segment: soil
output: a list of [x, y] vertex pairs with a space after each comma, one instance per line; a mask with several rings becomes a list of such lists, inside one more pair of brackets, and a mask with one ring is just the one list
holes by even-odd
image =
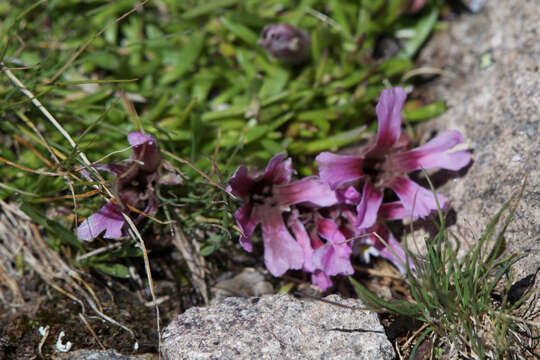
[[[33, 285], [25, 288], [24, 294], [25, 304], [19, 307], [0, 305], [0, 360], [50, 359], [59, 354], [57, 343], [60, 333], [65, 332], [61, 343], [72, 342], [70, 352], [82, 349], [113, 349], [122, 354], [127, 355], [158, 353], [158, 345], [155, 312], [148, 289], [131, 279], [119, 279], [93, 271], [84, 276], [100, 301], [104, 313], [133, 331], [134, 336], [124, 329], [105, 320], [90, 309], [86, 301], [84, 311], [79, 303], [73, 300], [44, 283], [34, 274]], [[161, 330], [176, 316], [190, 307], [204, 304], [202, 299], [190, 283], [170, 270], [176, 266], [177, 250], [171, 247], [151, 257], [155, 291], [159, 304]], [[369, 276], [367, 267], [358, 265], [356, 278], [373, 291], [394, 298], [403, 298], [404, 294], [403, 281], [383, 276]], [[268, 276], [265, 280], [272, 282], [274, 289], [279, 289], [284, 285], [291, 282], [295, 284], [291, 292], [298, 296], [324, 296], [308, 286], [310, 278], [301, 272], [290, 272], [286, 277], [279, 279]], [[355, 293], [346, 277], [336, 277], [334, 292], [346, 297], [356, 297]], [[383, 261], [376, 261], [369, 269], [383, 273], [388, 272], [391, 266]], [[144, 279], [145, 275], [142, 261], [135, 260], [134, 264], [139, 277]], [[47, 337], [41, 335], [38, 329], [49, 326]], [[235, 268], [242, 264], [229, 264]], [[81, 318], [82, 313], [89, 325]], [[39, 351], [41, 342], [41, 356]]]
[[[84, 311], [80, 304], [43, 283], [39, 284], [34, 291], [25, 293], [25, 303], [23, 307], [9, 309], [5, 306], [0, 307], [0, 360], [20, 360], [42, 358], [49, 359], [58, 353], [57, 342], [60, 333], [64, 331], [63, 344], [68, 341], [72, 343], [71, 351], [82, 349], [113, 349], [120, 353], [129, 354], [158, 353], [156, 315], [148, 291], [132, 280], [119, 279], [96, 273], [91, 273], [92, 277], [87, 277], [89, 284], [95, 292], [106, 315], [133, 331], [134, 336], [124, 329], [105, 320], [90, 309], [86, 302]], [[161, 274], [155, 273], [155, 284], [156, 298], [167, 299], [159, 305], [160, 315], [160, 322], [162, 329], [175, 316], [191, 306], [200, 305], [202, 301], [189, 284], [181, 286], [170, 279], [158, 279]], [[48, 326], [49, 333], [46, 337], [39, 334], [39, 329]], [[38, 350], [40, 342], [42, 342], [41, 357]], [[169, 257], [160, 262], [171, 261]], [[83, 313], [88, 325], [82, 318]]]

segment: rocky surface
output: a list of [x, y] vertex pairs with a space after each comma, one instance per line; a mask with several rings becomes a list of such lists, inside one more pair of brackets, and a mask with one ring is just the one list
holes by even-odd
[[[167, 360], [192, 359], [288, 359], [354, 359], [375, 360], [394, 359], [394, 351], [375, 313], [357, 309], [363, 306], [359, 300], [343, 299], [335, 294], [324, 299], [328, 301], [297, 299], [288, 295], [274, 295], [260, 298], [227, 298], [219, 303], [206, 308], [192, 308], [177, 317], [163, 332], [163, 352]], [[335, 302], [343, 306], [332, 304], [326, 301]]]
[[158, 358], [157, 354], [131, 355], [123, 355], [118, 353], [114, 350], [78, 350], [73, 352], [65, 353], [61, 354], [54, 358], [54, 360], [157, 360]]
[[464, 176], [448, 183], [442, 188], [442, 192], [449, 197], [457, 215], [457, 224], [453, 229], [470, 242], [474, 234], [479, 235], [493, 216], [521, 185], [527, 176], [527, 187], [514, 219], [507, 232], [507, 253], [519, 252], [529, 255], [517, 264], [516, 278], [521, 278], [535, 272], [540, 263], [540, 196], [539, 190], [540, 175], [538, 160], [540, 156], [539, 138], [540, 112], [540, 14], [537, 0], [489, 1], [479, 14], [464, 15], [451, 24], [449, 31], [435, 35], [419, 57], [421, 65], [439, 67], [452, 76], [445, 76], [419, 91], [427, 95], [428, 101], [445, 100], [449, 111], [424, 127], [427, 138], [437, 131], [456, 128], [463, 133], [465, 140], [464, 146], [473, 152], [473, 163]]
[[261, 271], [253, 268], [245, 268], [242, 272], [230, 278], [218, 280], [217, 284], [211, 288], [212, 299], [211, 302], [216, 303], [228, 297], [246, 297], [259, 296], [273, 294], [274, 290], [272, 284], [265, 280], [264, 276]]

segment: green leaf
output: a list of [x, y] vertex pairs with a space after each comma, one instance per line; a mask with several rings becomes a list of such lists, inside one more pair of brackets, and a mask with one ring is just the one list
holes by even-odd
[[115, 277], [122, 278], [128, 278], [130, 277], [129, 270], [126, 266], [120, 264], [98, 263], [93, 263], [92, 267], [104, 273]]
[[416, 109], [410, 110], [403, 110], [403, 118], [409, 122], [414, 123], [430, 119], [434, 117], [438, 116], [442, 114], [446, 111], [446, 103], [443, 101], [439, 101]]
[[379, 70], [383, 73], [389, 78], [397, 75], [405, 73], [413, 68], [413, 64], [411, 60], [403, 58], [391, 58], [386, 61], [380, 65]]
[[290, 282], [285, 284], [279, 289], [279, 294], [288, 294], [294, 286], [294, 283]]
[[292, 153], [297, 154], [302, 153], [307, 154], [311, 154], [325, 150], [332, 149], [336, 149], [340, 147], [354, 142], [359, 140], [361, 135], [363, 135], [366, 131], [366, 127], [361, 127], [346, 131], [327, 138], [310, 142], [304, 143], [292, 143], [289, 149]]
[[218, 9], [231, 6], [237, 3], [239, 0], [214, 0], [206, 2], [202, 2], [201, 5], [195, 7], [185, 12], [182, 16], [185, 19], [192, 19], [204, 15], [206, 15]]
[[415, 344], [412, 350], [411, 351], [409, 358], [409, 360], [414, 360], [419, 346], [421, 345], [424, 340], [425, 337], [434, 331], [434, 329], [430, 327], [429, 327], [425, 329], [417, 339]]
[[391, 303], [384, 300], [366, 288], [361, 284], [351, 277], [349, 278], [358, 296], [370, 306], [372, 306], [374, 310], [379, 311], [385, 309], [401, 315], [409, 316], [414, 318], [418, 316], [415, 305], [410, 303], [406, 301], [396, 301]]
[[244, 41], [250, 46], [255, 47], [258, 39], [258, 34], [257, 34], [247, 27], [241, 24], [233, 22], [225, 17], [221, 17], [221, 21], [225, 27], [235, 35]]
[[84, 60], [86, 64], [93, 64], [101, 68], [109, 70], [117, 70], [120, 66], [119, 56], [106, 51], [96, 51], [85, 56]]
[[290, 73], [283, 69], [277, 67], [273, 67], [267, 74], [267, 75], [263, 81], [263, 84], [259, 92], [259, 96], [262, 100], [272, 96], [277, 95], [284, 89], [289, 79]]
[[405, 44], [403, 48], [398, 55], [398, 57], [410, 59], [417, 53], [421, 46], [425, 41], [431, 33], [435, 25], [436, 25], [439, 12], [437, 7], [433, 7], [430, 13], [425, 16], [418, 22], [414, 29], [415, 33], [413, 37], [408, 40]]
[[332, 17], [339, 25], [341, 30], [350, 37], [352, 35], [350, 26], [346, 16], [345, 2], [338, 0], [331, 0], [327, 3], [330, 8]]
[[205, 41], [205, 37], [203, 32], [195, 32], [190, 36], [188, 41], [180, 51], [171, 52], [171, 55], [169, 59], [164, 59], [164, 62], [173, 66], [173, 69], [165, 74], [160, 80], [162, 84], [166, 85], [178, 79], [183, 75], [192, 70], [194, 65], [201, 53], [203, 49]]

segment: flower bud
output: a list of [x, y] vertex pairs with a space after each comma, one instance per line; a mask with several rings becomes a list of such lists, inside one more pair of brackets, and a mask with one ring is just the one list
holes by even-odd
[[310, 58], [311, 48], [311, 37], [305, 32], [287, 23], [280, 24], [272, 24], [265, 26], [259, 39], [256, 43], [266, 50], [270, 54], [281, 61], [292, 64], [298, 64], [306, 61]]

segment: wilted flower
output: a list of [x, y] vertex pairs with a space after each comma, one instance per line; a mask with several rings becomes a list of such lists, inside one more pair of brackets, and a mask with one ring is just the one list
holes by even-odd
[[[339, 155], [327, 152], [320, 153], [316, 159], [319, 166], [320, 178], [335, 189], [346, 183], [358, 180], [363, 184], [362, 197], [357, 207], [358, 216], [357, 223], [358, 228], [367, 228], [373, 226], [377, 218], [378, 211], [382, 203], [384, 190], [391, 189], [395, 192], [408, 216], [415, 218], [424, 217], [437, 208], [435, 200], [431, 191], [420, 186], [408, 178], [407, 173], [418, 169], [440, 168], [457, 171], [470, 163], [470, 155], [467, 151], [445, 152], [462, 142], [462, 135], [457, 131], [446, 131], [422, 146], [408, 151], [409, 140], [405, 132], [401, 132], [401, 111], [406, 98], [405, 90], [398, 88], [383, 90], [376, 108], [379, 124], [377, 136], [359, 151], [359, 156]], [[441, 194], [437, 196], [440, 206], [444, 207], [445, 201]]]
[[256, 43], [263, 48], [274, 57], [287, 63], [296, 64], [303, 62], [309, 59], [311, 54], [311, 37], [305, 32], [287, 23], [283, 23], [281, 24], [273, 24], [265, 26], [259, 39]]
[[244, 205], [236, 211], [235, 216], [238, 225], [243, 233], [240, 237], [240, 243], [246, 251], [251, 252], [252, 246], [251, 237], [257, 225], [262, 222], [262, 232], [264, 247], [264, 257], [266, 266], [272, 275], [279, 276], [291, 269], [301, 269], [304, 264], [304, 255], [302, 247], [291, 235], [284, 222], [282, 213], [289, 210], [290, 205], [307, 202], [317, 206], [330, 206], [337, 202], [334, 192], [325, 184], [315, 177], [309, 177], [290, 183], [293, 171], [291, 159], [285, 160], [285, 154], [280, 154], [273, 157], [269, 162], [264, 172], [250, 176], [245, 166], [240, 166], [228, 182], [228, 189], [231, 193], [245, 201]]
[[[129, 213], [129, 208], [135, 208], [147, 215], [154, 215], [157, 211], [158, 200], [155, 194], [156, 187], [161, 184], [170, 185], [179, 184], [181, 179], [178, 175], [171, 171], [172, 169], [168, 163], [164, 162], [154, 137], [137, 131], [128, 134], [128, 141], [132, 148], [133, 153], [127, 165], [117, 164], [98, 164], [94, 166], [97, 170], [106, 171], [116, 176], [114, 180], [114, 192], [120, 204], [109, 202], [96, 213], [88, 217], [77, 229], [77, 234], [80, 239], [88, 241], [95, 238], [105, 230], [104, 238], [118, 238], [122, 236], [122, 229], [124, 225], [124, 219], [121, 208], [127, 209], [125, 213]], [[139, 222], [144, 215], [140, 214], [134, 221]]]

